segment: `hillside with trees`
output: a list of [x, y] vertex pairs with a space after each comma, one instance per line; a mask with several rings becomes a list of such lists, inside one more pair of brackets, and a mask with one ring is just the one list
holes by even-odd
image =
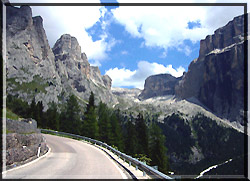
[[157, 166], [159, 170], [165, 173], [169, 172], [169, 166], [167, 154], [167, 149], [165, 145], [165, 138], [160, 127], [155, 122], [146, 123], [141, 113], [138, 114], [137, 119], [131, 116], [129, 120], [123, 115], [119, 109], [109, 108], [105, 103], [101, 102], [97, 105], [95, 103], [95, 97], [92, 91], [88, 103], [83, 113], [81, 110], [77, 99], [74, 95], [70, 95], [66, 103], [62, 108], [60, 112], [58, 112], [57, 105], [53, 102], [47, 111], [43, 112], [43, 105], [41, 101], [35, 103], [34, 99], [30, 105], [26, 102], [14, 96], [7, 95], [7, 107], [16, 114], [24, 118], [32, 118], [36, 120], [39, 128], [49, 129], [76, 134], [99, 140], [108, 144], [117, 149], [142, 161], [145, 161], [148, 165]]

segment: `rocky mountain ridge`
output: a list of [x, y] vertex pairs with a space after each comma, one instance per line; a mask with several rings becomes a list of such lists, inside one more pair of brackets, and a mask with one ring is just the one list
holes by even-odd
[[[32, 17], [31, 7], [26, 6], [22, 6], [18, 8], [7, 6], [7, 93], [18, 96], [29, 102], [35, 97], [36, 101], [43, 101], [46, 110], [52, 101], [59, 104], [64, 102], [69, 94], [72, 93], [85, 105], [92, 90], [98, 99], [114, 107], [120, 108], [124, 110], [150, 111], [159, 114], [159, 121], [163, 120], [165, 116], [169, 115], [172, 111], [177, 113], [180, 109], [184, 115], [192, 115], [198, 112], [192, 110], [203, 110], [202, 112], [212, 112], [216, 114], [216, 119], [221, 120], [231, 120], [228, 124], [233, 126], [242, 130], [243, 86], [244, 81], [243, 73], [244, 51], [243, 16], [237, 17], [225, 26], [216, 30], [214, 35], [208, 35], [205, 40], [201, 40], [199, 57], [190, 63], [188, 72], [178, 79], [168, 74], [154, 75], [146, 79], [144, 90], [134, 89], [129, 90], [120, 88], [111, 88], [112, 82], [111, 78], [106, 75], [102, 76], [98, 67], [94, 67], [89, 64], [86, 54], [82, 52], [81, 48], [76, 38], [68, 34], [62, 35], [57, 41], [52, 49], [50, 48], [42, 22], [42, 17]], [[181, 101], [185, 106], [180, 106]], [[230, 92], [230, 94], [224, 94], [224, 92]]]
[[[7, 94], [16, 95], [29, 102], [35, 97], [36, 101], [42, 100], [46, 109], [52, 101], [58, 104], [63, 104], [69, 94], [74, 94], [82, 105], [86, 104], [90, 91], [93, 91], [96, 97], [114, 108], [119, 108], [121, 112], [127, 115], [128, 121], [132, 117], [136, 118], [139, 112], [143, 113], [145, 121], [156, 121], [161, 127], [166, 137], [169, 159], [173, 168], [183, 174], [187, 174], [186, 169], [199, 170], [218, 163], [218, 158], [222, 161], [228, 160], [232, 156], [242, 154], [243, 148], [242, 139], [244, 135], [238, 132], [245, 132], [241, 121], [243, 117], [239, 116], [243, 105], [243, 85], [242, 72], [244, 56], [244, 41], [242, 41], [242, 17], [237, 17], [227, 25], [201, 41], [200, 56], [191, 63], [187, 72], [180, 78], [175, 78], [169, 75], [157, 75], [151, 76], [146, 80], [144, 90], [137, 89], [111, 88], [112, 80], [106, 75], [102, 76], [98, 67], [94, 67], [89, 64], [86, 54], [82, 52], [76, 38], [68, 34], [62, 35], [55, 44], [53, 48], [50, 48], [42, 23], [42, 17], [32, 17], [31, 9], [25, 5], [19, 8], [7, 7]], [[13, 143], [16, 136], [13, 132], [13, 136], [8, 139]], [[19, 146], [23, 154], [24, 148], [21, 140]], [[37, 146], [31, 149], [37, 150]], [[10, 164], [15, 163], [11, 160]], [[220, 146], [219, 152], [217, 146]]]
[[[202, 113], [207, 116], [222, 123], [223, 125], [227, 125], [241, 132], [244, 132], [244, 122], [243, 118], [244, 108], [244, 58], [245, 54], [244, 49], [244, 35], [244, 15], [235, 18], [223, 27], [216, 30], [214, 35], [209, 35], [203, 40], [201, 40], [199, 57], [191, 62], [187, 71], [181, 78], [174, 78], [168, 74], [162, 74], [150, 76], [146, 79], [144, 88], [141, 93], [138, 93], [138, 97], [134, 97], [134, 102], [128, 101], [123, 101], [122, 104], [116, 106], [122, 109], [129, 110], [129, 106], [132, 106], [131, 111], [149, 111], [159, 114], [159, 121], [164, 120], [162, 119], [172, 113], [177, 113], [184, 114], [184, 117], [189, 119], [197, 113]], [[119, 93], [128, 99], [129, 94], [124, 90]], [[117, 90], [112, 93], [118, 94]]]
[[22, 6], [19, 8], [8, 6], [6, 8], [6, 37], [8, 41], [6, 42], [7, 54], [7, 94], [16, 95], [30, 103], [35, 96], [35, 102], [42, 101], [46, 111], [49, 103], [53, 102], [61, 104], [66, 100], [69, 94], [75, 94], [81, 102], [86, 103], [91, 91], [95, 93], [98, 100], [108, 103], [116, 102], [116, 98], [111, 94], [111, 78], [106, 75], [102, 76], [98, 67], [90, 66], [86, 54], [81, 52], [81, 48], [76, 38], [66, 34], [61, 36], [52, 49], [50, 48], [45, 31], [43, 27], [43, 21], [40, 16], [32, 17], [32, 9], [28, 6]]
[[246, 41], [244, 41], [244, 15], [236, 17], [225, 26], [216, 30], [213, 35], [208, 35], [205, 39], [200, 41], [200, 48], [199, 57], [191, 62], [187, 72], [182, 79], [177, 85], [175, 89], [176, 91], [176, 96], [185, 99], [195, 97], [197, 99], [214, 113], [220, 117], [225, 118], [232, 122], [235, 121], [243, 125], [244, 95], [244, 58], [247, 52], [244, 52], [244, 48]]
[[139, 99], [145, 99], [153, 97], [168, 95], [174, 95], [175, 93], [175, 88], [176, 84], [180, 81], [182, 77], [179, 77], [177, 78], [169, 74], [157, 74], [159, 75], [154, 75], [147, 78], [145, 81], [144, 89], [143, 90], [139, 96]]

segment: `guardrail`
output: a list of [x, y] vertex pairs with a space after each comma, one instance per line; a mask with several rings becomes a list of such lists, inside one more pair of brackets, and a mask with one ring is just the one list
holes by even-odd
[[59, 135], [65, 135], [80, 139], [91, 142], [92, 143], [103, 147], [111, 151], [115, 154], [120, 158], [124, 160], [129, 162], [129, 165], [133, 165], [136, 166], [136, 169], [139, 169], [143, 171], [143, 174], [147, 173], [151, 178], [162, 179], [174, 179], [170, 177], [155, 169], [136, 159], [117, 150], [103, 142], [86, 137], [69, 133], [55, 131], [44, 129], [39, 129], [44, 133], [53, 133]]

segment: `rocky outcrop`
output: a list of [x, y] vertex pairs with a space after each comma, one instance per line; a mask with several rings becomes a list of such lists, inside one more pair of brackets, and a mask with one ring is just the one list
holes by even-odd
[[91, 91], [95, 94], [97, 99], [110, 104], [116, 102], [116, 98], [112, 95], [111, 89], [111, 80], [107, 75], [102, 76], [98, 67], [90, 66], [86, 54], [81, 52], [81, 48], [76, 38], [66, 34], [61, 36], [52, 49], [50, 48], [45, 31], [43, 27], [43, 21], [40, 16], [32, 17], [32, 12], [30, 6], [22, 6], [19, 8], [7, 6], [7, 24], [6, 29], [7, 37], [7, 94], [16, 95], [21, 98], [30, 103], [34, 97], [36, 102], [41, 101], [43, 102], [44, 110], [47, 110], [49, 103], [54, 102], [57, 104], [63, 104], [64, 102], [70, 94], [74, 94], [84, 102], [88, 99]]
[[54, 55], [49, 45], [42, 23], [42, 19], [40, 16], [32, 18], [31, 8], [27, 6], [22, 6], [18, 8], [7, 6], [6, 13], [6, 31], [7, 65], [7, 93], [10, 94], [17, 95], [30, 103], [35, 96], [36, 101], [42, 101], [46, 109], [49, 102], [55, 101], [54, 102], [58, 103], [58, 96], [62, 90], [61, 81], [55, 69]]
[[115, 100], [110, 89], [111, 85], [111, 79], [106, 75], [102, 76], [99, 68], [94, 66], [90, 66], [87, 57], [85, 53], [81, 53], [81, 48], [76, 38], [68, 34], [64, 34], [58, 39], [53, 48], [53, 52], [55, 56], [56, 69], [61, 78], [63, 86], [67, 89], [71, 89], [76, 95], [86, 100], [87, 100], [92, 90], [98, 99], [102, 101], [107, 103], [116, 101]]
[[144, 89], [139, 96], [139, 99], [147, 99], [152, 97], [170, 95], [174, 95], [175, 93], [175, 86], [181, 78], [176, 78], [169, 74], [157, 74], [159, 75], [154, 75], [147, 78], [145, 81]]
[[112, 83], [112, 79], [107, 75], [103, 75], [102, 78], [104, 85], [109, 89], [111, 89]]
[[37, 127], [36, 121], [31, 119], [19, 120], [21, 121], [7, 119], [6, 122], [6, 127], [8, 132], [6, 136], [6, 163], [7, 169], [20, 165], [35, 159], [38, 157], [38, 150], [40, 146], [40, 151], [39, 156], [41, 156], [47, 152], [48, 150], [45, 139], [44, 138], [40, 133], [40, 131]]
[[219, 50], [232, 45], [235, 44], [242, 42], [244, 39], [244, 15], [236, 17], [226, 25], [216, 30], [213, 35], [209, 35], [204, 39], [200, 41], [200, 49], [199, 56], [200, 58], [205, 56], [211, 52], [217, 50], [215, 49]]
[[19, 121], [8, 119], [7, 118], [6, 125], [6, 126], [9, 132], [13, 132], [23, 134], [36, 133], [40, 133], [40, 131], [41, 130], [37, 129], [37, 122], [34, 120], [30, 118], [28, 119], [24, 119]]
[[176, 87], [175, 91], [177, 96], [184, 99], [195, 97], [209, 109], [214, 113], [221, 117], [225, 118], [231, 121], [239, 121], [243, 126], [243, 118], [242, 120], [244, 104], [244, 56], [247, 52], [244, 52], [244, 15], [236, 17], [225, 26], [215, 31], [214, 35], [210, 35], [200, 42], [200, 51], [198, 59], [194, 59], [189, 66], [188, 70]]

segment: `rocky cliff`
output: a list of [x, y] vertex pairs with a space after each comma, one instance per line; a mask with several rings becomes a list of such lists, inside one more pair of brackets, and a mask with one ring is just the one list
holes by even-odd
[[31, 8], [27, 6], [23, 6], [20, 8], [16, 8], [7, 6], [6, 21], [6, 31], [7, 65], [7, 94], [15, 94], [24, 99], [30, 102], [35, 97], [37, 101], [43, 100], [45, 106], [49, 102], [58, 102], [58, 96], [62, 90], [61, 81], [55, 69], [54, 55], [49, 46], [43, 26], [41, 17], [36, 17], [32, 18]]
[[208, 35], [205, 39], [200, 41], [200, 48], [199, 57], [191, 62], [186, 73], [178, 84], [175, 89], [177, 96], [184, 99], [195, 97], [203, 104], [214, 113], [221, 117], [228, 119], [231, 121], [240, 121], [241, 125], [243, 122], [242, 115], [243, 117], [244, 99], [244, 55], [248, 52], [244, 52], [244, 15], [235, 18], [223, 27], [216, 30], [213, 35]]
[[67, 90], [71, 90], [79, 97], [83, 99], [88, 100], [91, 91], [93, 91], [97, 98], [102, 101], [107, 103], [116, 101], [111, 92], [111, 86], [112, 82], [111, 78], [107, 75], [102, 76], [98, 67], [90, 66], [87, 57], [85, 53], [81, 53], [81, 48], [76, 38], [68, 34], [63, 34], [57, 41], [52, 49], [55, 56], [55, 60], [56, 70], [60, 76], [63, 86]]
[[[45, 138], [41, 134], [39, 129], [37, 129], [37, 125], [36, 121], [32, 119], [16, 120], [7, 119], [6, 122], [6, 127], [7, 131], [6, 138], [6, 163], [7, 169], [15, 167], [23, 164], [35, 159], [40, 156], [44, 155], [48, 151], [48, 147], [47, 147]], [[40, 152], [38, 156], [38, 150], [40, 146]]]
[[[144, 89], [138, 97], [142, 102], [146, 102], [169, 99], [167, 96], [173, 96], [173, 100], [177, 104], [181, 99], [185, 99], [202, 107], [223, 119], [227, 119], [240, 127], [243, 125], [244, 93], [244, 59], [247, 52], [244, 52], [245, 41], [244, 40], [244, 15], [235, 18], [226, 25], [216, 30], [213, 35], [208, 35], [205, 39], [200, 41], [200, 48], [199, 57], [191, 62], [186, 73], [181, 78], [176, 78], [168, 74], [161, 74], [148, 77], [145, 82]], [[175, 106], [172, 102], [168, 108], [172, 110]], [[186, 108], [190, 111], [186, 112], [192, 115], [190, 108]], [[183, 108], [178, 107], [178, 111]], [[163, 111], [168, 112], [167, 109]], [[238, 125], [240, 122], [241, 126]], [[165, 104], [166, 102], [160, 104]]]
[[66, 100], [69, 94], [74, 94], [85, 103], [88, 98], [91, 91], [93, 91], [97, 99], [107, 103], [116, 102], [116, 98], [112, 94], [110, 89], [112, 80], [107, 75], [102, 76], [98, 67], [92, 67], [89, 63], [86, 54], [81, 52], [81, 48], [76, 38], [66, 34], [61, 36], [52, 49], [50, 48], [45, 31], [43, 27], [43, 21], [40, 16], [32, 17], [32, 12], [30, 7], [26, 6], [22, 6], [19, 8], [7, 6], [7, 18], [6, 28], [7, 40], [7, 94], [17, 95], [30, 103], [35, 96], [35, 102], [42, 101], [46, 111], [50, 102], [53, 102], [61, 104]]
[[144, 89], [139, 96], [139, 99], [147, 99], [152, 97], [168, 95], [174, 95], [175, 93], [175, 86], [181, 78], [176, 78], [169, 74], [157, 74], [159, 75], [154, 75], [149, 77], [145, 80]]

